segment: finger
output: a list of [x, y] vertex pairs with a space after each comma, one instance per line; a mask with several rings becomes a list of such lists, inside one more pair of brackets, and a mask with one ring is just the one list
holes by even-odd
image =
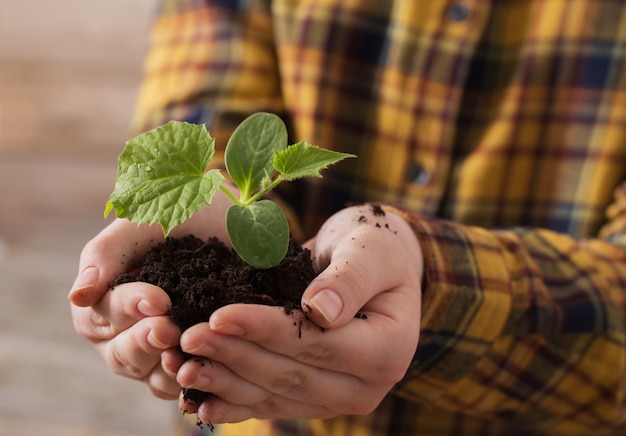
[[84, 307], [92, 305], [99, 301], [108, 289], [110, 284], [122, 273], [130, 271], [139, 265], [143, 258], [144, 253], [152, 246], [163, 239], [163, 232], [159, 226], [138, 225], [123, 219], [117, 219], [86, 244], [81, 253], [79, 264], [79, 273], [71, 289], [68, 297], [74, 305]]
[[[314, 365], [324, 368], [341, 370], [345, 368], [338, 368], [340, 357], [337, 352], [356, 355], [358, 351], [354, 349], [356, 342], [351, 340], [344, 344], [339, 343], [340, 339], [307, 320], [302, 312], [295, 312], [289, 315], [285, 313], [283, 308], [259, 305], [232, 304], [221, 308], [214, 312], [210, 318], [209, 325], [212, 332], [234, 336], [253, 342], [270, 351], [288, 356], [303, 363]], [[206, 353], [202, 346], [210, 344], [203, 340], [203, 332], [189, 328], [181, 339], [182, 343], [186, 348]]]
[[181, 389], [175, 378], [171, 377], [163, 368], [161, 365], [156, 365], [153, 369], [144, 379], [149, 391], [155, 396], [161, 399], [170, 400], [175, 400], [179, 396]]
[[267, 406], [259, 409], [254, 407], [242, 405], [233, 404], [217, 396], [210, 396], [197, 408], [197, 416], [203, 422], [208, 423], [208, 422], [217, 424], [242, 422], [246, 420], [254, 418], [261, 419], [292, 419], [296, 418], [305, 419], [328, 419], [339, 415], [323, 406], [304, 404], [290, 400], [279, 398], [274, 401], [268, 401]]
[[[355, 375], [363, 379], [375, 376], [381, 384], [396, 383], [404, 374], [410, 358], [414, 354], [419, 328], [419, 319], [412, 318], [411, 304], [398, 305], [398, 301], [386, 301], [399, 297], [390, 292], [376, 298], [386, 300], [376, 304], [394, 307], [393, 318], [374, 312], [367, 312], [367, 319], [354, 318], [342, 328], [324, 331], [308, 320], [285, 314], [282, 308], [257, 305], [233, 304], [222, 308], [213, 313], [209, 322], [210, 332], [229, 335], [246, 340], [274, 353], [287, 356], [298, 362], [322, 369]], [[192, 353], [223, 361], [224, 355], [217, 351], [216, 346], [224, 347], [226, 345], [211, 342], [217, 337], [199, 328], [188, 329], [181, 338], [181, 344]], [[390, 352], [396, 354], [399, 349], [407, 349], [404, 358], [389, 359]], [[397, 310], [398, 306], [408, 310]], [[398, 334], [399, 330], [408, 334]]]
[[324, 328], [336, 328], [346, 324], [375, 296], [409, 282], [414, 284], [417, 292], [420, 280], [421, 253], [417, 239], [407, 223], [397, 215], [374, 216], [364, 208], [361, 215], [355, 214], [353, 210], [342, 211], [325, 227], [321, 229], [315, 241], [314, 256], [314, 263], [321, 272], [310, 284], [303, 294], [302, 305], [309, 318]]
[[181, 394], [179, 406], [187, 413], [197, 413], [206, 422], [237, 422], [251, 418], [324, 418], [336, 415], [338, 411], [331, 412], [328, 406], [329, 402], [324, 397], [319, 404], [315, 404], [310, 401], [310, 397], [305, 396], [306, 401], [302, 402], [292, 398], [286, 397], [241, 378], [224, 365], [218, 362], [199, 358], [191, 358], [181, 367], [177, 379], [181, 385], [212, 394], [200, 405], [188, 402]]
[[180, 331], [167, 316], [144, 318], [126, 330], [116, 335], [112, 340], [94, 344], [110, 368], [117, 374], [130, 378], [140, 380], [144, 378], [154, 370], [154, 368], [161, 365], [161, 356], [162, 352], [175, 346], [179, 343]]
[[[216, 311], [209, 322], [210, 331], [205, 329], [206, 324], [188, 329], [180, 340], [185, 350], [223, 364], [237, 376], [289, 400], [314, 405], [323, 405], [339, 413], [360, 414], [374, 409], [395, 383], [402, 379], [415, 351], [419, 334], [419, 320], [411, 317], [410, 305], [399, 305], [394, 301], [390, 306], [399, 307], [400, 314], [395, 319], [374, 312], [367, 320], [355, 319], [340, 328], [323, 332], [311, 323], [304, 323], [300, 339], [298, 323], [279, 308], [250, 305], [230, 305]], [[336, 371], [352, 377], [338, 378], [329, 375]], [[399, 293], [382, 293], [377, 299], [386, 299]], [[223, 328], [226, 334], [213, 335], [214, 329]], [[274, 358], [276, 354], [291, 357], [286, 361]], [[233, 397], [223, 397], [226, 402], [237, 403]], [[318, 370], [302, 367], [304, 361]], [[223, 341], [229, 336], [234, 336], [235, 341]], [[313, 387], [307, 380], [316, 380]], [[271, 386], [282, 386], [286, 391]], [[268, 354], [269, 350], [280, 350]]]
[[161, 365], [165, 373], [172, 379], [176, 379], [178, 372], [186, 360], [182, 354], [177, 347], [165, 350], [161, 355]]
[[[177, 373], [176, 381], [183, 387], [217, 395], [229, 402], [240, 405], [254, 405], [262, 402], [271, 395], [268, 391], [261, 387], [239, 377], [231, 371], [222, 363], [197, 356], [194, 356], [185, 361]], [[195, 413], [199, 405], [189, 401], [181, 395], [180, 402], [180, 408], [187, 413]]]
[[73, 306], [72, 311], [75, 330], [81, 335], [90, 341], [98, 341], [110, 339], [142, 319], [151, 316], [160, 316], [166, 314], [171, 302], [166, 293], [160, 288], [153, 285], [141, 282], [135, 282], [116, 286], [113, 290], [106, 292], [102, 298], [92, 307], [83, 307]]
[[[227, 338], [223, 346], [229, 348], [229, 353], [218, 353], [219, 358], [223, 357], [225, 362], [192, 358], [181, 367], [177, 380], [181, 385], [212, 393], [232, 404], [245, 405], [262, 413], [287, 415], [287, 411], [279, 412], [280, 409], [292, 409], [292, 404], [297, 403], [324, 408], [331, 407], [335, 410], [345, 413], [355, 413], [355, 407], [369, 395], [366, 391], [367, 387], [359, 380], [352, 376], [332, 371], [321, 370], [263, 350], [254, 349], [250, 342]], [[254, 356], [254, 360], [246, 359], [246, 356]], [[351, 391], [349, 397], [344, 394]], [[354, 396], [359, 398], [356, 402]]]

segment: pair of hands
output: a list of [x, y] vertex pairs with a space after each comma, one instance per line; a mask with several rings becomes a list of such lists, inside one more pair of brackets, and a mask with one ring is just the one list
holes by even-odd
[[[179, 398], [181, 386], [214, 393], [198, 407], [180, 402], [186, 412], [196, 412], [202, 421], [215, 423], [238, 422], [251, 418], [329, 418], [342, 414], [365, 414], [371, 412], [405, 373], [418, 346], [421, 302], [422, 253], [417, 239], [409, 225], [398, 215], [375, 216], [368, 205], [346, 208], [328, 219], [315, 238], [304, 244], [311, 250], [315, 267], [319, 274], [306, 290], [301, 301], [309, 319], [304, 320], [300, 339], [293, 319], [277, 307], [236, 304], [215, 311], [209, 322], [196, 325], [181, 333], [166, 315], [170, 300], [162, 289], [146, 283], [127, 283], [109, 291], [108, 286], [118, 275], [132, 267], [151, 246], [164, 238], [158, 226], [139, 226], [124, 220], [116, 220], [86, 245], [81, 255], [79, 274], [69, 295], [75, 330], [93, 344], [114, 373], [143, 381], [155, 396], [166, 399]], [[192, 233], [202, 237], [214, 235], [228, 241], [222, 219], [226, 206], [219, 203], [201, 211], [175, 231], [173, 236]], [[179, 344], [184, 352], [200, 357], [185, 361], [177, 348]], [[367, 315], [367, 319], [354, 318], [359, 310]]]

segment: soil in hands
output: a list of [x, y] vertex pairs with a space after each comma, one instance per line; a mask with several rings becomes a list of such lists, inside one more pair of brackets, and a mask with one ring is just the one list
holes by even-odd
[[[196, 324], [208, 321], [212, 313], [221, 307], [235, 303], [258, 304], [283, 307], [287, 314], [298, 312], [301, 316], [294, 316], [294, 322], [300, 336], [304, 315], [301, 311], [301, 295], [316, 275], [313, 268], [310, 251], [291, 239], [287, 254], [277, 267], [264, 270], [256, 269], [244, 263], [234, 250], [225, 246], [219, 239], [214, 238], [204, 241], [192, 235], [181, 238], [169, 237], [149, 251], [143, 264], [137, 266], [137, 273], [121, 275], [112, 285], [112, 289], [119, 284], [137, 281], [147, 282], [160, 287], [169, 295], [172, 303], [168, 313], [172, 320], [183, 331]], [[183, 400], [198, 407], [210, 394], [194, 389], [183, 389]], [[378, 205], [371, 205], [371, 211], [376, 218], [385, 217], [385, 211]], [[364, 214], [358, 219], [359, 224], [368, 223], [368, 218]], [[376, 227], [389, 229], [388, 225], [375, 222]], [[368, 319], [365, 314], [357, 313], [355, 318]], [[189, 354], [186, 358], [195, 358]]]
[[[302, 248], [295, 240], [290, 241], [288, 253], [280, 264], [272, 268], [264, 270], [256, 269], [244, 263], [238, 255], [216, 238], [203, 241], [194, 236], [187, 236], [182, 238], [168, 238], [150, 250], [144, 262], [140, 267], [137, 274], [127, 274], [120, 276], [113, 286], [134, 281], [140, 281], [150, 283], [160, 287], [169, 295], [172, 305], [169, 310], [169, 315], [175, 324], [183, 331], [196, 324], [208, 321], [212, 313], [220, 307], [234, 303], [260, 304], [274, 306], [282, 306], [289, 315], [300, 310], [302, 293], [315, 276], [309, 250]], [[198, 405], [210, 394], [193, 389], [184, 389], [183, 400]], [[302, 323], [300, 316], [300, 321], [294, 321], [297, 325]]]

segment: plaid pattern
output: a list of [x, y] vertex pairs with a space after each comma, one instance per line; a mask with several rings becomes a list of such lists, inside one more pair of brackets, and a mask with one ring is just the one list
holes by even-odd
[[399, 435], [626, 434], [626, 184], [626, 132], [626, 4], [618, 0], [466, 0], [461, 4], [445, 0], [387, 1], [343, 0], [165, 0], [155, 23], [135, 120], [136, 130], [145, 130], [174, 118], [205, 123], [222, 147], [234, 126], [251, 113], [263, 110], [284, 115], [293, 137], [360, 156], [327, 170], [324, 177], [285, 186], [280, 195], [301, 219], [305, 232], [312, 235], [322, 221], [348, 202], [381, 201], [410, 221], [421, 241], [426, 259], [422, 338], [407, 376], [372, 415], [311, 422], [248, 422], [220, 429], [225, 434], [332, 435]]

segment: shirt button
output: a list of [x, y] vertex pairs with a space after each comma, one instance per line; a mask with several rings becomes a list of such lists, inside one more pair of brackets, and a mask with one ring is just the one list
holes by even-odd
[[470, 14], [470, 7], [462, 3], [458, 3], [451, 5], [448, 9], [446, 13], [446, 17], [449, 21], [456, 22], [461, 22], [465, 21], [469, 18]]
[[408, 168], [407, 175], [407, 179], [416, 185], [423, 186], [429, 183], [431, 179], [431, 173], [423, 166], [419, 164], [413, 164]]

